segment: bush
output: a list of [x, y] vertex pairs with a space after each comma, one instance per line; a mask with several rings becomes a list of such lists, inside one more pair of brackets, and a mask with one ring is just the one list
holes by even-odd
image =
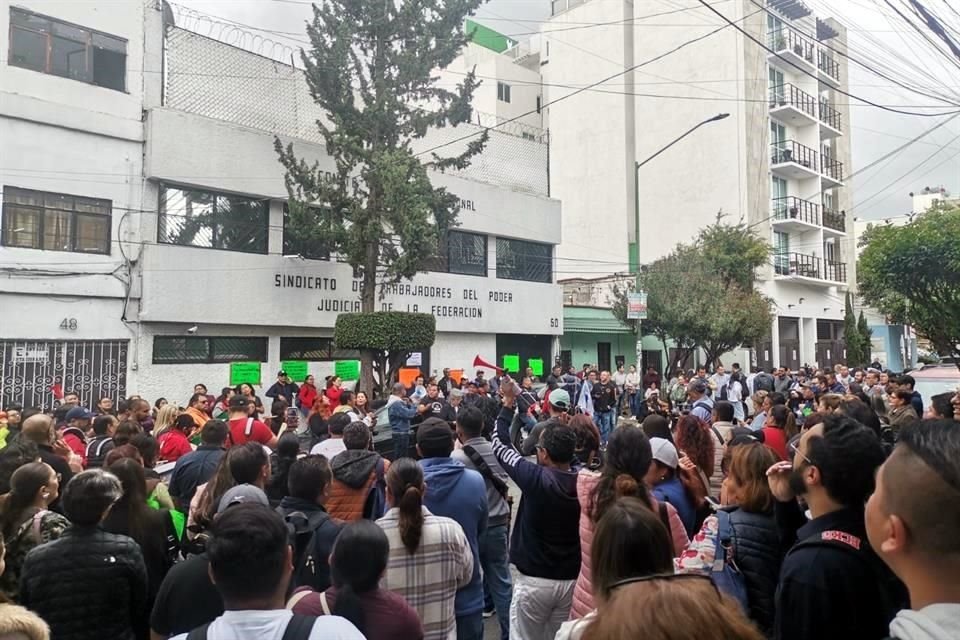
[[434, 344], [436, 336], [436, 321], [434, 316], [429, 314], [389, 311], [387, 312], [341, 314], [337, 317], [334, 333], [334, 343], [338, 349], [371, 349], [381, 351], [415, 351], [428, 348]]

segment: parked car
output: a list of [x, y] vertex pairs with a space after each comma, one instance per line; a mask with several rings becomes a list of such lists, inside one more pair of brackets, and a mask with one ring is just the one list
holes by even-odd
[[960, 369], [954, 364], [942, 363], [933, 365], [926, 365], [921, 369], [909, 373], [916, 381], [915, 390], [921, 394], [926, 404], [933, 395], [957, 390], [960, 386]]

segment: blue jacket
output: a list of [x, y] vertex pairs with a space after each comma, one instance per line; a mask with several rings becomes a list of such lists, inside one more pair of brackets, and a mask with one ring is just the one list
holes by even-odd
[[418, 405], [412, 404], [407, 404], [402, 401], [394, 401], [388, 408], [388, 416], [391, 429], [393, 432], [408, 433], [411, 428], [411, 419], [418, 415]]
[[688, 536], [692, 536], [696, 533], [694, 529], [696, 522], [696, 509], [686, 492], [684, 486], [677, 475], [671, 479], [657, 484], [653, 488], [652, 493], [657, 500], [673, 505], [685, 527]]
[[451, 518], [461, 525], [470, 545], [473, 557], [473, 575], [470, 583], [456, 593], [455, 610], [457, 616], [471, 615], [482, 611], [484, 605], [479, 554], [479, 540], [487, 528], [488, 508], [486, 486], [483, 478], [478, 472], [466, 468], [462, 462], [448, 458], [427, 458], [420, 461], [427, 487], [424, 497], [424, 506], [434, 515]]

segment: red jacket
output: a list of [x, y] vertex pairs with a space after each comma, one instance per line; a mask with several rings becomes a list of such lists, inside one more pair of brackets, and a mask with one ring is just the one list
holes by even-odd
[[339, 405], [340, 397], [342, 393], [342, 389], [337, 387], [331, 386], [324, 391], [325, 395], [330, 401], [332, 406], [335, 407]]
[[301, 386], [297, 396], [299, 406], [302, 410], [309, 411], [313, 406], [313, 404], [319, 394], [315, 386], [306, 383]]
[[76, 427], [65, 427], [61, 432], [61, 438], [68, 447], [81, 458], [84, 468], [86, 465], [86, 438], [82, 431]]
[[175, 462], [181, 457], [193, 451], [188, 438], [183, 432], [177, 429], [170, 429], [161, 434], [158, 440], [160, 448], [157, 460], [169, 462]]

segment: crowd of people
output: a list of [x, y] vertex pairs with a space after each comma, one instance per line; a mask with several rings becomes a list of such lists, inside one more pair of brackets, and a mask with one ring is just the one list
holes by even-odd
[[[960, 635], [960, 392], [922, 399], [911, 375], [893, 376], [878, 369], [743, 373], [735, 363], [730, 371], [681, 371], [665, 380], [656, 372], [553, 369], [542, 382], [531, 372], [454, 381], [449, 374], [392, 386], [389, 397], [371, 398], [331, 377], [319, 389], [311, 376], [298, 385], [283, 370], [265, 393], [269, 412], [253, 386], [226, 387], [215, 397], [200, 383], [182, 406], [166, 400], [100, 398], [90, 410], [69, 392], [55, 410], [7, 405], [0, 417], [0, 638], [44, 640], [203, 638], [480, 640], [492, 616], [503, 640], [780, 639], [945, 640]], [[390, 460], [373, 445], [382, 428], [390, 429]]]

